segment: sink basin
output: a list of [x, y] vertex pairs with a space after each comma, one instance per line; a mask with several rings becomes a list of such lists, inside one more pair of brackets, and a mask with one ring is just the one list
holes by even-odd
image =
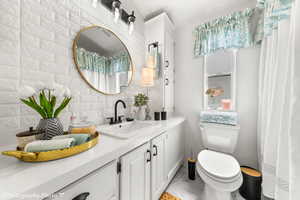
[[98, 131], [102, 134], [123, 139], [127, 139], [136, 135], [144, 132], [145, 130], [155, 128], [160, 124], [154, 121], [134, 121], [132, 122], [126, 122], [118, 124], [112, 125], [105, 125], [99, 126], [97, 127], [97, 131]]

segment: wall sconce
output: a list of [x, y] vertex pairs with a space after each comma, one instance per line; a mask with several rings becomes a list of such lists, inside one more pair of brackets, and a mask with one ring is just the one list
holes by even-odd
[[154, 86], [154, 69], [149, 67], [143, 67], [142, 70], [142, 74], [141, 83], [143, 87], [150, 87]]
[[142, 87], [146, 87], [147, 89], [147, 95], [149, 98], [149, 88], [154, 86], [154, 69], [152, 68], [147, 67], [143, 67], [142, 70], [142, 74], [141, 83]]
[[128, 16], [128, 20], [129, 30], [129, 34], [131, 35], [134, 29], [134, 23], [136, 19], [135, 14], [134, 16], [134, 11], [132, 11], [132, 14]]
[[94, 8], [98, 8], [97, 7], [98, 0], [92, 0], [92, 5]]
[[[136, 20], [136, 18], [133, 10], [131, 14], [129, 14], [125, 11], [127, 10], [121, 9], [121, 1], [119, 0], [101, 0], [101, 3], [112, 12], [114, 13], [114, 22], [117, 23], [121, 17], [121, 20], [127, 24], [128, 24], [129, 34], [131, 35], [134, 30], [134, 24]], [[96, 1], [98, 0], [94, 0]]]
[[121, 6], [121, 2], [118, 0], [114, 0], [112, 3], [112, 9], [114, 13], [114, 22], [117, 23], [118, 23], [118, 22], [120, 18]]
[[149, 44], [148, 47], [147, 66], [151, 68], [155, 68], [156, 67], [157, 61], [154, 54], [153, 53], [153, 48], [156, 49], [156, 50], [158, 54], [158, 47], [159, 43], [157, 42], [156, 42]]

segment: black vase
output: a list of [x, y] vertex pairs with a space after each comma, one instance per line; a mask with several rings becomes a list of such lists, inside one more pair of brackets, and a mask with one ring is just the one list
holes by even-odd
[[44, 131], [44, 135], [43, 133], [42, 138], [44, 140], [49, 140], [53, 138], [54, 136], [63, 135], [64, 133], [63, 125], [62, 124], [58, 118], [52, 118], [48, 119], [41, 119], [37, 127], [37, 130], [40, 131]]

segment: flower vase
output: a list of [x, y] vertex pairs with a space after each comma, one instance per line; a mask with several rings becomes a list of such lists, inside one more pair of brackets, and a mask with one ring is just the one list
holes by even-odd
[[150, 113], [150, 108], [148, 104], [147, 105], [145, 109], [145, 120], [151, 120], [152, 119]]
[[37, 127], [37, 130], [40, 131], [44, 131], [43, 136], [42, 134], [42, 139], [45, 140], [49, 140], [53, 138], [54, 136], [63, 135], [64, 133], [63, 125], [62, 124], [58, 118], [52, 118], [48, 119], [41, 119]]
[[219, 106], [215, 97], [210, 97], [210, 101], [209, 105], [210, 109], [215, 110], [219, 107]]
[[138, 120], [145, 120], [145, 109], [143, 109], [143, 106], [139, 106], [136, 112], [136, 117], [134, 117]]

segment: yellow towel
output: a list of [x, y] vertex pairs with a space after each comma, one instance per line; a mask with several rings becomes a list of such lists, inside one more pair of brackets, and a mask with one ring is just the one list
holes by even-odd
[[167, 192], [165, 192], [161, 195], [160, 200], [180, 200], [182, 199], [178, 198]]
[[76, 128], [72, 128], [70, 131], [70, 133], [74, 134], [78, 134], [78, 133], [82, 134], [83, 133], [92, 134], [92, 135], [96, 133], [96, 127], [94, 126], [90, 126], [88, 127]]

